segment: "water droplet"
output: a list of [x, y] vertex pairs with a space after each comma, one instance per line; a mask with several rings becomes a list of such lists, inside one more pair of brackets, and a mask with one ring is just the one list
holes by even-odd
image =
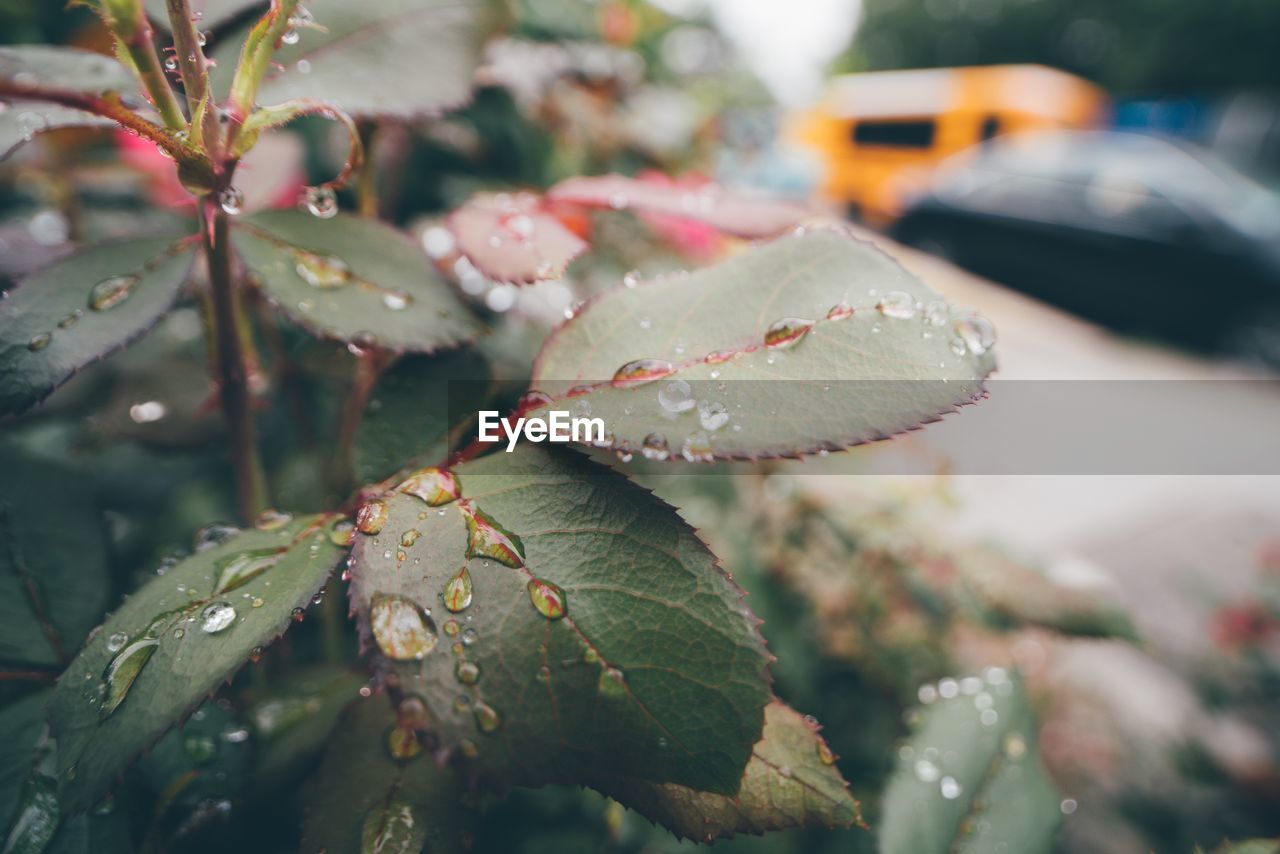
[[161, 642], [155, 637], [145, 637], [125, 647], [112, 659], [105, 670], [103, 679], [104, 689], [101, 707], [99, 711], [100, 719], [105, 719], [123, 702], [134, 682]]
[[695, 406], [696, 401], [692, 394], [691, 387], [687, 381], [677, 379], [663, 385], [658, 394], [658, 399], [664, 410], [674, 413], [679, 413], [687, 411]]
[[493, 733], [501, 727], [501, 719], [498, 713], [490, 706], [482, 701], [477, 701], [473, 706], [473, 712], [477, 727], [484, 733]]
[[914, 298], [908, 293], [901, 291], [892, 291], [885, 294], [878, 302], [877, 308], [884, 316], [897, 319], [909, 319], [913, 317], [916, 311]]
[[832, 765], [835, 761], [835, 757], [829, 746], [822, 739], [818, 739], [817, 746], [817, 754], [821, 763], [825, 765]]
[[950, 310], [948, 305], [945, 301], [935, 300], [926, 304], [923, 310], [922, 319], [926, 324], [936, 327], [944, 326], [947, 322], [950, 315]]
[[28, 852], [41, 852], [48, 848], [57, 831], [61, 817], [61, 810], [57, 793], [57, 780], [38, 767], [23, 784], [15, 815], [7, 817], [14, 821], [3, 848], [5, 854], [24, 854]]
[[46, 348], [51, 343], [52, 337], [51, 333], [46, 332], [35, 335], [28, 342], [28, 349], [34, 352], [42, 350]]
[[108, 651], [113, 653], [119, 651], [127, 643], [128, 639], [127, 635], [123, 632], [115, 632], [107, 639], [106, 647]]
[[286, 45], [296, 45], [300, 40], [300, 33], [295, 29], [288, 29], [280, 37], [281, 42]]
[[988, 708], [981, 710], [979, 717], [980, 723], [984, 726], [991, 727], [997, 724], [999, 719], [998, 712], [994, 709]]
[[349, 283], [353, 278], [350, 268], [344, 260], [336, 256], [319, 254], [299, 251], [296, 255], [295, 273], [310, 286], [321, 289], [329, 289], [341, 287]]
[[945, 678], [939, 681], [937, 690], [940, 696], [945, 699], [951, 699], [959, 695], [959, 684], [955, 679], [949, 678]]
[[724, 404], [717, 402], [700, 401], [698, 405], [699, 415], [699, 422], [704, 430], [711, 432], [718, 430], [727, 424], [730, 419], [730, 414]]
[[533, 578], [526, 584], [529, 597], [535, 609], [543, 616], [550, 620], [557, 620], [563, 618], [567, 612], [567, 599], [564, 590], [553, 583], [541, 579]]
[[467, 567], [463, 566], [447, 583], [443, 595], [443, 600], [446, 608], [450, 611], [456, 613], [463, 611], [471, 604], [473, 592], [471, 576]]
[[673, 373], [675, 369], [670, 362], [657, 359], [640, 359], [626, 363], [616, 371], [611, 381], [612, 385], [617, 388], [628, 388], [646, 384], [660, 379]]
[[322, 186], [306, 187], [302, 192], [301, 203], [311, 215], [321, 219], [330, 219], [337, 215], [339, 208], [335, 192], [331, 186], [321, 185]]
[[456, 664], [455, 669], [455, 675], [458, 680], [464, 684], [471, 685], [477, 684], [480, 677], [480, 669], [476, 663], [463, 660], [459, 660]]
[[468, 502], [463, 502], [460, 506], [464, 513], [468, 534], [468, 541], [466, 554], [468, 558], [484, 557], [491, 558], [508, 567], [518, 568], [524, 565], [524, 549], [522, 541], [518, 536], [504, 528], [484, 511]]
[[940, 791], [944, 799], [953, 800], [959, 797], [962, 792], [962, 787], [952, 776], [943, 776], [939, 782]]
[[208, 34], [207, 32], [198, 30], [196, 36], [196, 40], [199, 45], [203, 47], [207, 44]]
[[387, 504], [383, 500], [374, 498], [365, 503], [357, 513], [356, 526], [361, 533], [368, 535], [375, 535], [381, 531], [387, 520], [389, 510]]
[[734, 351], [725, 350], [713, 351], [706, 356], [704, 361], [708, 364], [720, 364], [728, 361], [735, 355]]
[[618, 699], [626, 696], [627, 692], [624, 675], [621, 670], [614, 668], [606, 668], [601, 670], [597, 685], [597, 690], [601, 696], [612, 699]]
[[1018, 733], [1011, 733], [1004, 738], [1003, 747], [1003, 751], [1008, 758], [1015, 760], [1020, 758], [1025, 754], [1027, 747], [1025, 740]]
[[429, 227], [422, 232], [421, 240], [424, 249], [430, 258], [437, 260], [441, 260], [447, 257], [454, 251], [455, 243], [452, 233], [446, 228], [437, 225]]
[[88, 303], [89, 308], [95, 311], [106, 311], [125, 301], [131, 294], [139, 280], [139, 276], [129, 275], [123, 276], [114, 276], [101, 280], [92, 287], [89, 294]]
[[440, 506], [457, 500], [460, 495], [460, 485], [455, 475], [447, 470], [432, 467], [423, 469], [412, 475], [399, 486], [399, 491], [419, 498], [429, 506]]
[[697, 432], [688, 437], [682, 446], [681, 453], [684, 459], [689, 462], [711, 462], [714, 458], [712, 443], [709, 435], [705, 432]]
[[225, 602], [215, 602], [205, 607], [201, 614], [200, 629], [207, 634], [219, 633], [229, 627], [235, 619], [236, 613], [234, 607]]
[[962, 338], [958, 336], [953, 338], [949, 345], [953, 354], [958, 357], [963, 357], [967, 351], [967, 346]]
[[228, 541], [242, 532], [238, 527], [225, 523], [213, 523], [199, 530], [195, 536], [194, 548], [196, 552], [202, 552]]
[[1078, 804], [1076, 800], [1071, 798], [1065, 798], [1060, 803], [1060, 812], [1064, 815], [1071, 815], [1077, 810]]
[[421, 660], [436, 646], [438, 638], [434, 622], [416, 602], [398, 594], [374, 593], [370, 608], [370, 620], [375, 640], [383, 654], [394, 660]]
[[291, 617], [296, 622], [302, 622], [305, 617], [305, 610], [300, 607], [296, 607], [291, 610]]
[[291, 514], [273, 509], [267, 509], [260, 514], [254, 521], [254, 527], [259, 530], [266, 531], [272, 531], [283, 527], [289, 523], [292, 519]]
[[228, 187], [221, 192], [219, 196], [219, 204], [224, 213], [233, 216], [240, 214], [243, 209], [244, 199], [243, 193], [238, 189], [234, 187]]
[[58, 328], [63, 329], [68, 329], [74, 326], [83, 315], [81, 310], [77, 309], [60, 319], [57, 324]]
[[165, 69], [170, 72], [178, 71], [179, 63], [176, 56], [170, 56], [165, 59], [163, 64]]
[[625, 274], [622, 281], [624, 286], [628, 288], [633, 288], [637, 287], [640, 281], [639, 271], [633, 270]]
[[954, 328], [959, 337], [974, 355], [982, 355], [993, 346], [996, 340], [996, 331], [990, 321], [980, 315], [972, 315], [956, 320]]
[[381, 298], [383, 305], [390, 310], [395, 311], [400, 311], [406, 309], [412, 302], [412, 297], [403, 291], [395, 290], [384, 291]]
[[416, 730], [393, 724], [387, 731], [386, 742], [389, 754], [396, 760], [405, 761], [413, 758], [421, 754], [424, 748]]
[[914, 772], [916, 777], [923, 782], [933, 782], [939, 779], [940, 772], [936, 765], [932, 762], [926, 759], [918, 759], [914, 765]]
[[464, 629], [461, 635], [461, 641], [464, 646], [472, 646], [478, 639], [478, 632], [473, 628], [469, 627]]
[[214, 564], [217, 580], [212, 595], [220, 595], [240, 588], [275, 565], [286, 552], [276, 547], [249, 551], [222, 558]]
[[461, 627], [457, 620], [453, 619], [449, 619], [444, 623], [443, 628], [445, 634], [450, 637], [457, 637], [460, 633]]
[[135, 423], [139, 424], [152, 423], [160, 420], [167, 414], [167, 409], [161, 401], [145, 401], [140, 403], [132, 405], [129, 410], [129, 417]]
[[790, 317], [780, 319], [769, 326], [765, 333], [764, 343], [767, 348], [774, 349], [786, 349], [794, 346], [808, 334], [813, 327], [815, 321], [798, 318]]
[[479, 749], [475, 743], [469, 739], [461, 739], [458, 745], [459, 750], [467, 759], [475, 759], [479, 754]]
[[827, 314], [827, 320], [835, 321], [845, 319], [854, 315], [854, 309], [846, 303], [842, 302], [832, 307]]
[[647, 459], [659, 461], [668, 459], [669, 455], [669, 446], [666, 437], [657, 433], [651, 433], [646, 436], [642, 443], [641, 453]]
[[584, 663], [591, 664], [598, 663], [599, 659], [598, 652], [592, 647], [588, 647], [583, 654], [583, 659]]
[[338, 519], [329, 530], [328, 537], [330, 541], [335, 545], [342, 546], [349, 546], [354, 542], [355, 525], [352, 521], [345, 519]]
[[420, 811], [409, 803], [399, 800], [391, 800], [384, 804], [381, 800], [365, 814], [362, 825], [359, 850], [371, 854], [399, 854], [421, 851], [425, 848], [430, 827]]

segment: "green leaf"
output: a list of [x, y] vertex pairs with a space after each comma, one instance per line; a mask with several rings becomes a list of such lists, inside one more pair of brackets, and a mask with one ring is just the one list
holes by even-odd
[[1059, 798], [1047, 776], [1036, 747], [1036, 728], [1031, 707], [1018, 679], [992, 667], [981, 677], [941, 680], [936, 691], [943, 697], [919, 710], [920, 720], [911, 740], [899, 751], [899, 766], [886, 791], [880, 827], [880, 851], [884, 854], [947, 854], [954, 852], [1014, 851], [1025, 854], [1050, 851], [1060, 819]]
[[[28, 782], [33, 775], [42, 750], [40, 746], [48, 734], [44, 711], [50, 692], [44, 691], [23, 698], [0, 710], [0, 768], [0, 849], [9, 850], [6, 840], [10, 838], [26, 806], [40, 806], [29, 798]], [[52, 818], [56, 828], [57, 814], [55, 805]], [[28, 823], [36, 815], [28, 814]], [[44, 811], [47, 818], [49, 809]]]
[[191, 262], [190, 248], [164, 238], [141, 238], [99, 244], [59, 260], [29, 277], [0, 301], [0, 415], [21, 413], [45, 398], [80, 369], [122, 347], [150, 329], [172, 307], [187, 277]]
[[397, 761], [386, 751], [387, 733], [396, 729], [396, 719], [385, 695], [354, 701], [341, 721], [320, 769], [308, 791], [308, 802], [301, 851], [327, 851], [331, 854], [415, 854], [420, 851], [466, 851], [474, 814], [461, 802], [465, 791], [453, 771], [438, 767], [426, 753], [405, 761]]
[[[381, 652], [395, 659], [422, 654], [422, 659], [396, 661], [403, 691], [422, 695], [441, 743], [496, 779], [519, 785], [577, 781], [606, 772], [726, 794], [735, 793], [762, 726], [764, 705], [770, 700], [764, 645], [738, 590], [705, 546], [671, 508], [620, 476], [568, 452], [548, 453], [526, 446], [458, 466], [454, 471], [462, 498], [440, 505], [454, 484], [433, 470], [410, 478], [401, 488], [362, 507], [353, 554], [353, 604]], [[464, 567], [472, 585], [468, 597], [461, 579], [449, 589]]]
[[271, 211], [237, 221], [232, 240], [257, 282], [271, 300], [295, 321], [319, 336], [397, 351], [427, 352], [457, 346], [477, 334], [481, 326], [432, 266], [422, 251], [407, 236], [374, 220], [345, 215], [324, 220], [296, 211]]
[[[299, 26], [295, 45], [282, 44], [273, 57], [276, 64], [266, 76], [258, 93], [258, 103], [271, 106], [291, 99], [319, 99], [355, 116], [411, 117], [437, 113], [465, 102], [471, 96], [473, 75], [481, 60], [480, 43], [484, 33], [484, 4], [478, 0], [380, 0], [376, 3], [351, 3], [344, 0], [310, 0], [305, 5], [317, 26]], [[214, 54], [218, 62], [214, 80], [218, 91], [227, 91], [244, 37], [229, 38]]]
[[529, 283], [562, 276], [569, 263], [587, 249], [587, 243], [567, 228], [553, 215], [539, 208], [539, 198], [531, 193], [507, 194], [483, 194], [475, 195], [448, 217], [448, 225], [456, 239], [458, 248], [482, 274], [498, 282]]
[[[59, 769], [64, 806], [78, 812], [92, 806], [137, 754], [148, 747], [291, 625], [295, 609], [305, 609], [340, 559], [343, 551], [332, 543], [325, 528], [333, 517], [307, 516], [267, 530], [251, 529], [198, 551], [131, 595], [85, 646], [60, 679], [51, 706], [52, 725], [60, 746]], [[274, 564], [233, 591], [216, 597], [211, 594], [226, 569], [266, 550], [276, 551]], [[122, 658], [137, 656], [136, 647], [157, 641], [128, 686], [107, 684], [112, 671], [123, 671]], [[113, 690], [120, 697], [114, 710], [104, 700]]]
[[15, 149], [44, 131], [73, 126], [112, 126], [114, 122], [86, 112], [37, 100], [34, 90], [43, 89], [96, 93], [112, 91], [131, 92], [136, 90], [136, 82], [128, 70], [109, 56], [73, 48], [26, 45], [0, 48], [0, 81], [10, 87], [33, 90], [33, 99], [14, 98], [0, 114], [0, 158], [6, 157]]
[[782, 702], [775, 699], [766, 709], [763, 736], [755, 746], [736, 797], [695, 791], [675, 784], [654, 784], [622, 779], [593, 784], [598, 789], [682, 837], [710, 843], [716, 839], [746, 832], [755, 834], [795, 827], [848, 827], [861, 822], [859, 806], [835, 766], [833, 755], [817, 731], [819, 727]]
[[28, 457], [0, 443], [0, 532], [0, 665], [61, 668], [109, 606], [110, 582], [106, 557], [107, 535], [95, 498], [84, 477], [64, 465]]
[[381, 377], [369, 400], [356, 437], [355, 453], [357, 478], [362, 482], [378, 481], [400, 470], [407, 463], [420, 465], [444, 458], [448, 454], [447, 434], [460, 426], [459, 418], [466, 415], [472, 419], [484, 401], [489, 384], [487, 365], [484, 359], [470, 349], [429, 356], [409, 356], [400, 360]]
[[603, 293], [548, 338], [534, 366], [533, 387], [552, 396], [555, 409], [585, 403], [591, 416], [603, 419], [607, 446], [657, 459], [755, 459], [835, 450], [917, 428], [980, 396], [983, 378], [995, 367], [990, 326], [984, 319], [953, 311], [921, 282], [871, 245], [832, 228], [804, 232], [759, 245], [714, 266], [683, 276], [672, 276]]

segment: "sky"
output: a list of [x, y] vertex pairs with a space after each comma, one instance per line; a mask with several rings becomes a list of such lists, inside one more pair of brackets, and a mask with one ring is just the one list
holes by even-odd
[[729, 37], [745, 59], [784, 104], [802, 104], [814, 100], [820, 91], [825, 66], [849, 43], [860, 7], [860, 0], [653, 0], [653, 4], [677, 13], [709, 8], [720, 29]]

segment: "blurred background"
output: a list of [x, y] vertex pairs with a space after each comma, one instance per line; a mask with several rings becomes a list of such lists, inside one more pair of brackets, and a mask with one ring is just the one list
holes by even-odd
[[[1280, 4], [1263, 0], [652, 0], [512, 0], [490, 44], [474, 103], [438, 119], [364, 130], [383, 170], [376, 214], [409, 228], [499, 330], [481, 345], [492, 374], [518, 390], [541, 337], [577, 303], [636, 268], [645, 273], [706, 263], [733, 249], [719, 234], [686, 222], [608, 214], [595, 225], [598, 250], [576, 263], [565, 280], [522, 289], [489, 281], [454, 256], [439, 215], [482, 187], [545, 187], [568, 175], [619, 171], [692, 184], [710, 181], [804, 200], [853, 223], [951, 300], [979, 307], [999, 328], [999, 380], [1172, 382], [1243, 381], [1250, 427], [1279, 424], [1280, 308]], [[878, 792], [896, 763], [894, 745], [931, 680], [993, 663], [1013, 663], [1026, 674], [1039, 706], [1044, 756], [1063, 795], [1063, 852], [1183, 852], [1280, 832], [1280, 476], [1241, 474], [965, 474], [929, 455], [924, 436], [753, 474], [678, 476], [650, 471], [648, 481], [707, 534], [764, 619], [780, 695], [819, 718], [874, 828]], [[188, 308], [126, 355], [86, 372], [6, 433], [29, 449], [80, 459], [107, 506], [119, 588], [210, 518], [232, 515], [216, 446], [221, 425], [208, 410], [199, 322]], [[72, 130], [43, 136], [0, 165], [0, 284], [14, 280], [77, 244], [167, 221], [184, 196], [157, 152], [127, 136]], [[512, 794], [479, 837], [481, 850], [673, 850], [677, 841], [593, 794], [558, 789]], [[318, 424], [351, 371], [343, 353], [289, 334], [264, 346], [264, 360], [291, 364], [281, 403], [261, 415], [282, 505], [301, 510], [323, 493], [306, 467], [327, 437], [285, 426], [301, 407]], [[299, 188], [341, 161], [344, 141], [322, 122], [305, 121], [264, 141], [245, 165], [247, 208], [292, 205]], [[90, 14], [51, 2], [0, 0], [0, 41], [106, 45]], [[725, 849], [874, 851], [873, 831], [734, 840]], [[367, 420], [412, 411], [414, 372], [402, 363], [373, 395]], [[190, 796], [194, 838], [224, 842], [221, 788], [209, 782]], [[931, 475], [898, 476], [894, 456], [927, 459]], [[0, 129], [12, 135], [17, 117], [0, 112]]]

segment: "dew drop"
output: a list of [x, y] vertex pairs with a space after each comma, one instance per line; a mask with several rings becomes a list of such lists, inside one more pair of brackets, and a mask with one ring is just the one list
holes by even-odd
[[416, 730], [393, 724], [387, 731], [386, 740], [387, 749], [392, 758], [401, 761], [409, 760], [421, 754], [424, 748]]
[[127, 635], [122, 632], [114, 632], [108, 639], [106, 645], [108, 652], [118, 652], [127, 643], [128, 639]]
[[177, 71], [179, 66], [179, 63], [176, 56], [170, 56], [165, 59], [163, 63], [165, 70], [172, 72]]
[[412, 302], [412, 297], [408, 294], [402, 291], [396, 290], [390, 290], [383, 293], [381, 299], [384, 306], [390, 310], [395, 311], [400, 311], [406, 309]]
[[300, 33], [295, 29], [292, 28], [285, 31], [280, 38], [281, 42], [286, 45], [296, 45], [300, 40]]
[[601, 670], [597, 685], [597, 690], [601, 696], [612, 699], [619, 699], [626, 696], [627, 692], [624, 675], [621, 670], [614, 668], [606, 668]]
[[446, 635], [450, 637], [457, 637], [460, 633], [461, 627], [457, 620], [453, 619], [448, 619], [443, 626], [443, 630]]
[[329, 530], [328, 535], [329, 540], [335, 545], [340, 546], [349, 546], [354, 542], [355, 525], [352, 521], [345, 519], [338, 519]]
[[429, 506], [441, 506], [457, 500], [460, 495], [460, 485], [455, 475], [447, 470], [432, 467], [421, 470], [412, 475], [399, 486], [399, 491], [419, 498]]
[[915, 300], [910, 294], [903, 291], [892, 291], [885, 294], [878, 302], [877, 308], [884, 316], [896, 319], [911, 319], [915, 314]]
[[227, 541], [240, 534], [240, 529], [236, 526], [224, 523], [213, 523], [201, 529], [196, 533], [194, 547], [196, 552], [203, 552]]
[[669, 446], [666, 437], [657, 433], [651, 433], [646, 436], [642, 443], [641, 453], [647, 459], [658, 461], [662, 461], [668, 459], [669, 455]]
[[52, 337], [51, 333], [45, 332], [33, 336], [28, 342], [28, 348], [30, 351], [37, 352], [46, 348], [51, 343]]
[[387, 520], [389, 510], [387, 505], [383, 500], [374, 498], [365, 503], [357, 513], [356, 522], [356, 528], [365, 535], [375, 535], [381, 531]]
[[945, 301], [935, 300], [926, 304], [923, 310], [922, 319], [926, 324], [936, 327], [940, 327], [945, 326], [950, 315], [950, 310], [948, 305]]
[[299, 251], [296, 255], [295, 273], [309, 285], [319, 289], [329, 289], [341, 287], [349, 283], [353, 278], [350, 268], [344, 260], [336, 256], [319, 254]]
[[212, 595], [220, 595], [240, 588], [275, 565], [284, 555], [284, 550], [277, 548], [253, 550], [219, 559], [214, 565], [217, 580]]
[[914, 765], [914, 772], [916, 777], [923, 782], [933, 782], [939, 779], [940, 774], [939, 770], [935, 764], [927, 759], [918, 759]]
[[397, 594], [374, 593], [370, 608], [370, 622], [375, 640], [382, 653], [393, 660], [420, 660], [433, 650], [439, 640], [434, 623], [417, 602]]
[[854, 315], [854, 309], [846, 303], [842, 302], [832, 307], [827, 314], [827, 320], [835, 321], [845, 319]]
[[487, 734], [497, 731], [501, 725], [501, 719], [497, 711], [482, 701], [477, 701], [472, 708], [477, 727], [482, 732]]
[[959, 797], [962, 792], [962, 787], [952, 776], [943, 776], [939, 782], [940, 791], [943, 798], [953, 800]]
[[1008, 758], [1015, 760], [1019, 759], [1025, 754], [1027, 747], [1025, 740], [1018, 733], [1011, 733], [1004, 739], [1003, 746], [1003, 751]]
[[240, 214], [243, 208], [244, 200], [243, 193], [238, 189], [233, 187], [228, 187], [221, 192], [219, 196], [219, 204], [223, 212], [229, 215], [234, 216]]
[[77, 309], [60, 319], [57, 324], [58, 328], [63, 329], [68, 329], [74, 326], [84, 314], [81, 310]]
[[455, 669], [455, 675], [458, 681], [467, 685], [474, 685], [478, 683], [480, 676], [480, 669], [478, 665], [473, 662], [463, 660], [459, 660], [456, 664]]
[[963, 338], [958, 336], [953, 338], [949, 345], [953, 354], [958, 357], [963, 357], [966, 353], [968, 348]]
[[704, 430], [711, 432], [721, 429], [731, 419], [727, 408], [723, 403], [702, 401], [698, 404], [699, 416], [699, 422]]
[[563, 589], [553, 583], [533, 577], [526, 585], [530, 601], [538, 612], [549, 620], [559, 620], [567, 614], [567, 598]]
[[711, 462], [714, 458], [712, 443], [709, 435], [705, 432], [697, 432], [686, 438], [680, 453], [687, 462]]
[[817, 743], [817, 754], [821, 763], [825, 765], [832, 765], [835, 761], [835, 757], [829, 746], [820, 738]]
[[447, 583], [444, 591], [443, 598], [445, 606], [449, 611], [457, 613], [466, 609], [472, 602], [473, 591], [471, 575], [467, 567], [463, 566]]
[[664, 384], [659, 391], [658, 398], [660, 404], [664, 410], [674, 413], [680, 413], [690, 410], [697, 404], [692, 392], [690, 384], [686, 381], [677, 379]]
[[101, 280], [92, 287], [89, 294], [88, 303], [89, 308], [95, 311], [106, 311], [118, 305], [128, 299], [139, 280], [139, 276], [131, 275], [114, 276]]
[[254, 527], [259, 530], [266, 531], [278, 530], [288, 524], [292, 519], [291, 514], [273, 509], [269, 509], [262, 512], [254, 521]]
[[100, 719], [105, 719], [123, 702], [133, 684], [145, 665], [161, 643], [157, 638], [148, 636], [124, 647], [109, 663], [104, 673], [102, 704], [99, 710]]
[[236, 617], [235, 608], [226, 602], [215, 602], [205, 607], [201, 613], [200, 622], [200, 629], [207, 634], [215, 634], [223, 631], [231, 625]]
[[468, 533], [468, 540], [466, 554], [467, 558], [486, 557], [512, 568], [518, 568], [524, 565], [524, 548], [521, 539], [515, 534], [505, 529], [495, 520], [481, 509], [466, 501], [459, 505], [464, 514]]
[[971, 315], [957, 320], [954, 327], [958, 336], [974, 355], [982, 355], [993, 346], [996, 340], [996, 331], [990, 321], [980, 315]]
[[478, 639], [478, 633], [474, 628], [468, 627], [462, 631], [461, 637], [461, 641], [464, 646], [472, 646]]
[[625, 364], [616, 371], [611, 381], [612, 385], [617, 388], [630, 388], [656, 381], [673, 373], [675, 369], [671, 362], [663, 360], [646, 358], [632, 361]]
[[769, 326], [765, 333], [764, 343], [767, 348], [774, 349], [786, 349], [794, 346], [808, 334], [813, 327], [815, 321], [798, 318], [790, 317], [780, 319]]
[[311, 215], [321, 219], [330, 219], [337, 215], [339, 208], [335, 192], [331, 186], [323, 185], [305, 188], [300, 199], [301, 203]]

